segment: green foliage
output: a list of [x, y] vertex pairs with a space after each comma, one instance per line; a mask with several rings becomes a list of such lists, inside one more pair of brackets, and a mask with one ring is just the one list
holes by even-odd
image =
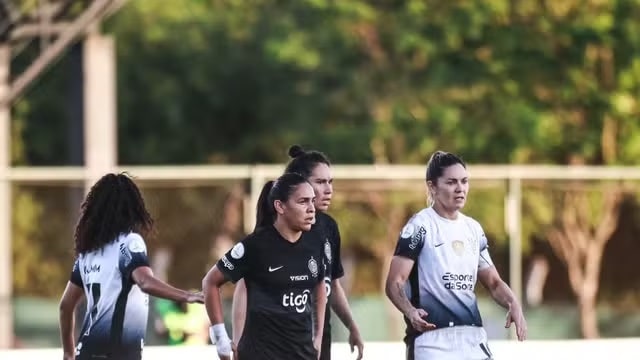
[[[461, 153], [469, 163], [635, 164], [640, 152], [639, 96], [640, 92], [640, 22], [640, 5], [633, 0], [585, 1], [492, 0], [454, 1], [420, 0], [380, 1], [349, 0], [249, 1], [172, 0], [170, 5], [158, 0], [132, 0], [106, 24], [105, 31], [116, 36], [118, 69], [119, 162], [123, 164], [248, 163], [281, 163], [290, 143], [302, 143], [329, 153], [334, 163], [424, 163], [431, 151], [442, 149]], [[68, 53], [15, 107], [14, 145], [15, 163], [43, 165], [66, 164], [73, 158], [68, 104], [74, 59]], [[384, 210], [375, 210], [370, 199], [348, 200], [337, 197], [335, 213], [342, 225], [346, 247], [373, 257], [382, 238], [386, 250], [398, 225], [388, 225], [388, 219], [406, 217], [424, 205], [422, 188], [416, 186], [416, 192], [398, 191], [379, 201], [390, 205]], [[505, 244], [504, 217], [505, 184], [487, 187], [475, 181], [466, 213], [480, 220], [493, 244]], [[541, 237], [557, 215], [548, 184], [527, 183], [523, 189], [523, 238]], [[26, 218], [38, 222], [38, 206], [19, 200]], [[36, 49], [27, 49], [13, 63], [14, 71], [22, 70]], [[24, 243], [34, 229], [22, 228], [15, 238]], [[203, 202], [189, 202], [189, 209], [207, 208]], [[590, 192], [591, 203], [598, 204], [598, 194]]]
[[53, 244], [39, 237], [39, 232], [44, 230], [33, 225], [39, 224], [44, 212], [43, 206], [37, 200], [33, 193], [26, 190], [18, 190], [14, 196], [13, 237], [12, 249], [13, 255], [13, 288], [16, 295], [47, 296], [57, 296], [64, 285], [64, 281], [70, 272], [72, 263], [68, 261], [69, 257], [62, 256], [53, 249]]

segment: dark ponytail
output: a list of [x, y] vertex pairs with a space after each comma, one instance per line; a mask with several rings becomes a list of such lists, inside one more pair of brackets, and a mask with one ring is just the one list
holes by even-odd
[[277, 200], [284, 202], [286, 202], [299, 184], [307, 182], [305, 178], [302, 175], [294, 173], [285, 173], [276, 180], [274, 181], [269, 181], [264, 185], [259, 197], [256, 212], [256, 225], [254, 231], [260, 228], [272, 226], [276, 219], [276, 212], [274, 206], [274, 202]]
[[269, 195], [273, 187], [274, 181], [268, 181], [263, 187], [259, 196], [257, 205], [256, 210], [256, 225], [254, 231], [261, 227], [265, 227], [271, 225], [275, 220], [275, 212], [273, 208], [273, 203], [269, 201]]

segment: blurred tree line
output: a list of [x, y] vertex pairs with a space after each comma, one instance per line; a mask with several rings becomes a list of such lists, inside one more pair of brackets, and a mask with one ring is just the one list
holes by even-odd
[[[640, 87], [640, 2], [633, 0], [498, 0], [486, 1], [386, 0], [298, 0], [294, 1], [140, 0], [132, 1], [103, 27], [117, 38], [119, 164], [283, 163], [287, 146], [298, 142], [326, 152], [334, 163], [423, 163], [436, 148], [460, 153], [470, 164], [520, 163], [557, 164], [635, 165], [640, 153], [640, 128], [638, 98]], [[527, 267], [533, 254], [545, 254], [553, 266], [545, 295], [555, 301], [576, 298], [583, 312], [583, 336], [599, 336], [593, 315], [596, 301], [636, 306], [640, 277], [621, 280], [632, 273], [639, 213], [635, 184], [535, 182], [525, 184], [523, 231]], [[19, 188], [14, 200], [15, 291], [19, 294], [57, 296], [70, 268], [71, 231], [78, 203], [47, 197], [33, 189]], [[412, 184], [411, 190], [350, 192], [354, 185], [339, 185], [334, 211], [343, 229], [344, 252], [359, 258], [353, 294], [378, 292], [399, 229], [411, 213], [424, 205], [423, 184]], [[70, 100], [80, 44], [66, 54], [13, 109], [13, 160], [16, 165], [69, 165], [75, 150]], [[232, 199], [236, 183], [217, 186], [217, 196], [205, 197], [197, 189], [181, 188], [179, 193], [188, 198], [184, 209], [159, 194], [153, 208], [167, 219], [186, 213], [202, 214], [183, 226], [178, 223], [153, 246], [171, 246], [186, 260], [194, 249], [208, 249], [225, 222], [222, 215]], [[503, 214], [505, 183], [474, 186], [467, 212], [481, 220], [492, 241], [497, 264], [505, 276], [508, 266]], [[203, 258], [198, 262], [175, 262], [170, 274], [186, 286], [198, 286], [202, 271], [213, 260]], [[13, 61], [15, 71], [24, 68], [35, 52], [25, 51]], [[235, 228], [222, 231], [236, 239], [241, 232], [237, 221]], [[45, 218], [59, 226], [45, 229], [37, 225]]]

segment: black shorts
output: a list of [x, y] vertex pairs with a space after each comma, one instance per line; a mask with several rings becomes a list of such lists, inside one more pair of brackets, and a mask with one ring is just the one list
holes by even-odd
[[105, 354], [94, 354], [86, 352], [82, 352], [74, 358], [77, 360], [142, 360], [142, 353], [140, 352], [121, 354], [103, 355]]
[[331, 333], [324, 333], [323, 336], [321, 348], [320, 360], [331, 360]]

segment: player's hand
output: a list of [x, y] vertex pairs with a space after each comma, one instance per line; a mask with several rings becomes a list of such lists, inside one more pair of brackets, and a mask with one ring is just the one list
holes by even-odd
[[232, 341], [231, 344], [233, 359], [236, 360], [238, 359], [237, 349], [237, 345], [236, 345], [235, 341]]
[[204, 302], [204, 296], [202, 292], [193, 292], [188, 294], [186, 301], [188, 303], [198, 303], [203, 304]]
[[75, 360], [75, 355], [73, 354], [64, 354], [63, 356], [63, 360]]
[[419, 332], [423, 332], [437, 328], [435, 325], [426, 321], [428, 314], [425, 310], [421, 309], [413, 309], [407, 316], [414, 329]]
[[218, 356], [221, 360], [231, 360], [231, 356], [233, 347], [233, 345], [231, 341], [227, 339], [228, 340], [221, 339], [216, 345]]
[[313, 345], [317, 352], [318, 358], [319, 360], [321, 355], [322, 341], [322, 337], [320, 336], [316, 336], [313, 341]]
[[527, 336], [527, 324], [523, 314], [522, 308], [516, 304], [509, 304], [508, 311], [506, 317], [506, 321], [505, 328], [510, 328], [511, 324], [514, 323], [516, 327], [516, 334], [519, 341], [525, 340]]
[[353, 348], [357, 347], [358, 351], [358, 355], [356, 359], [361, 360], [363, 356], [363, 347], [364, 347], [362, 339], [360, 334], [358, 328], [354, 325], [350, 331], [349, 337], [348, 340], [349, 346], [350, 344], [351, 352], [353, 353], [355, 349]]

